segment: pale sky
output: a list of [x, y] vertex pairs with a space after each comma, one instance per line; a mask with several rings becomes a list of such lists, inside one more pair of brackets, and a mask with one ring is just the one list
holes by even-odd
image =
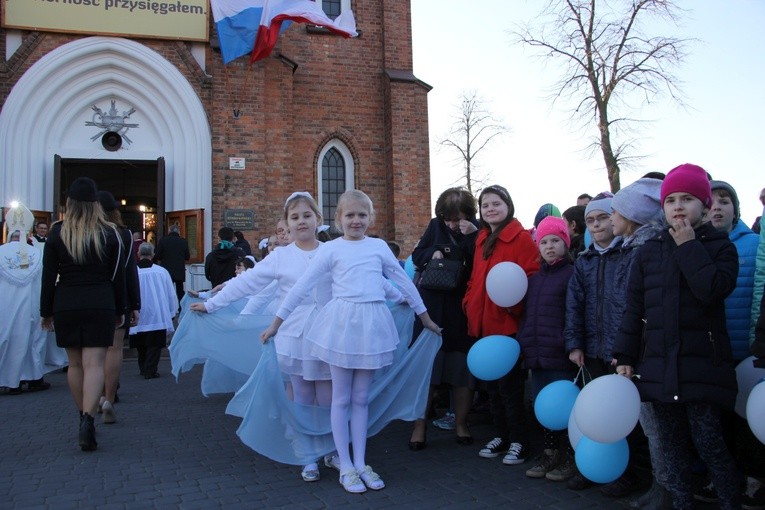
[[[587, 133], [577, 130], [564, 103], [553, 105], [546, 98], [557, 79], [555, 64], [537, 59], [531, 48], [512, 44], [509, 32], [515, 25], [533, 17], [546, 2], [542, 0], [484, 0], [469, 2], [454, 0], [411, 0], [415, 76], [434, 87], [428, 94], [431, 149], [431, 182], [433, 203], [442, 190], [453, 185], [463, 172], [455, 154], [437, 143], [449, 132], [462, 90], [474, 90], [489, 103], [493, 113], [510, 127], [512, 133], [494, 141], [478, 159], [478, 173], [492, 172], [488, 182], [506, 185], [516, 206], [516, 216], [528, 228], [541, 204], [552, 201], [562, 211], [574, 204], [579, 193], [595, 194], [609, 188], [601, 153], [590, 155], [584, 150], [596, 128], [594, 122]], [[622, 188], [649, 171], [666, 171], [687, 161], [704, 167], [716, 179], [728, 181], [739, 194], [743, 221], [749, 226], [762, 210], [758, 194], [765, 185], [765, 174], [761, 149], [765, 142], [765, 29], [765, 0], [681, 0], [682, 6], [690, 10], [674, 36], [699, 39], [689, 47], [689, 56], [675, 74], [683, 84], [685, 110], [666, 99], [633, 114], [645, 120], [656, 119], [638, 133], [644, 157], [630, 170], [621, 170]], [[666, 31], [654, 35], [674, 35]]]

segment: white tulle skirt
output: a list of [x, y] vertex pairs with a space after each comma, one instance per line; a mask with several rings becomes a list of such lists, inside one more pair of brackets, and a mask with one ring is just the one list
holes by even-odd
[[274, 338], [275, 348], [279, 367], [285, 374], [301, 376], [304, 379], [312, 381], [323, 380], [330, 380], [331, 376], [329, 366], [327, 363], [310, 354], [310, 345], [303, 338], [287, 335], [277, 334]]
[[377, 369], [391, 364], [399, 341], [399, 335], [391, 313], [385, 302], [356, 303], [336, 298], [331, 300], [317, 315], [305, 338], [310, 347], [310, 354], [330, 365], [353, 369]]

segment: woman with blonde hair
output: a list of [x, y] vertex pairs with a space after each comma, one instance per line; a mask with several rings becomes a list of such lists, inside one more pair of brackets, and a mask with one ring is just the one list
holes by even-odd
[[65, 219], [52, 225], [43, 257], [43, 270], [40, 309], [42, 328], [55, 331], [57, 345], [66, 349], [69, 365], [67, 376], [69, 387], [80, 413], [79, 445], [84, 452], [97, 449], [94, 422], [94, 417], [104, 385], [104, 361], [107, 349], [113, 341], [115, 327], [123, 324], [125, 305], [125, 279], [124, 266], [120, 261], [125, 250], [115, 225], [107, 221], [104, 211], [97, 199], [96, 182], [86, 177], [79, 177], [72, 183], [67, 193]]

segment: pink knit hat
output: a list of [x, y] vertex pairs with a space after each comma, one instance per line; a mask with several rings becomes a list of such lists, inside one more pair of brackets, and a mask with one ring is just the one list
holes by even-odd
[[703, 203], [705, 207], [710, 207], [712, 200], [710, 184], [707, 172], [699, 166], [690, 163], [686, 163], [671, 170], [663, 181], [661, 188], [661, 201], [662, 206], [667, 196], [676, 192], [681, 192], [690, 194], [697, 198]]
[[551, 216], [547, 216], [540, 222], [536, 230], [536, 242], [538, 247], [544, 237], [551, 234], [557, 236], [563, 240], [568, 249], [570, 246], [570, 238], [566, 221], [562, 218]]

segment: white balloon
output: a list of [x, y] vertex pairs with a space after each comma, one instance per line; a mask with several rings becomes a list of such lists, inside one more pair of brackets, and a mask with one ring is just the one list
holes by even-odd
[[746, 408], [746, 418], [753, 433], [761, 443], [765, 444], [765, 381], [755, 385], [751, 391], [748, 398]]
[[490, 269], [487, 275], [485, 284], [487, 292], [490, 298], [497, 306], [504, 307], [508, 307], [513, 306], [521, 301], [525, 295], [528, 287], [528, 279], [525, 272], [519, 265], [512, 262], [500, 262]]
[[760, 380], [765, 377], [765, 369], [755, 368], [753, 365], [754, 356], [750, 356], [738, 364], [736, 368], [736, 375], [738, 387], [738, 392], [735, 405], [735, 412], [740, 416], [744, 418], [746, 417], [747, 400], [751, 391]]
[[640, 396], [636, 386], [628, 378], [615, 374], [598, 377], [583, 387], [575, 403], [572, 413], [577, 424], [582, 434], [595, 441], [603, 443], [612, 443], [626, 437], [633, 429], [637, 423], [640, 411]]
[[570, 443], [573, 449], [576, 450], [578, 444], [583, 435], [576, 424], [573, 412], [569, 415], [568, 428], [568, 434]]

